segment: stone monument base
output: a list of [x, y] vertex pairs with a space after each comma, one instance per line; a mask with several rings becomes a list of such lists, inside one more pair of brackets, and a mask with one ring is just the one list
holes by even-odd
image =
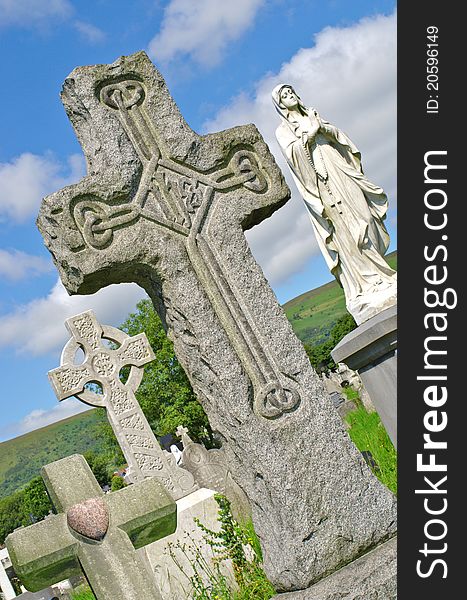
[[272, 600], [370, 600], [397, 600], [397, 582], [396, 578], [397, 570], [397, 538], [395, 537], [325, 578], [309, 588], [305, 590], [275, 595]]
[[[203, 525], [212, 530], [219, 531], [220, 525], [218, 518], [218, 506], [214, 498], [215, 492], [204, 487], [175, 502], [177, 506], [177, 528], [174, 533], [155, 542], [139, 550], [148, 560], [161, 594], [164, 600], [179, 600], [191, 598], [192, 592], [192, 587], [189, 579], [194, 573], [192, 566], [195, 554], [199, 552], [203, 562], [210, 563], [213, 556], [212, 548], [203, 539], [203, 532], [195, 523], [194, 518], [198, 518]], [[234, 586], [234, 577], [231, 566], [228, 562], [224, 574]]]
[[356, 328], [341, 340], [331, 353], [335, 362], [344, 363], [351, 369], [358, 372], [367, 391], [395, 447], [397, 448], [397, 304], [386, 309]]

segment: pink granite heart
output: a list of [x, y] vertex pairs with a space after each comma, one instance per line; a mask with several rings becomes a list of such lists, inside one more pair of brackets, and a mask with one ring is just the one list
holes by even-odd
[[67, 522], [70, 528], [81, 535], [90, 539], [98, 541], [102, 540], [106, 535], [109, 525], [109, 516], [106, 504], [102, 498], [93, 498], [75, 505], [70, 508], [67, 513]]

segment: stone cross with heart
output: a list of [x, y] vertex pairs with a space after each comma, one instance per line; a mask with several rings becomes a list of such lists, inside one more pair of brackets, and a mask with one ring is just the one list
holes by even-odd
[[28, 527], [18, 529], [8, 536], [6, 544], [17, 574], [29, 591], [37, 591], [83, 571], [94, 593], [98, 600], [162, 600], [152, 574], [136, 550], [175, 531], [177, 520], [176, 504], [159, 482], [154, 477], [105, 496], [83, 456], [74, 455], [45, 466], [42, 470], [42, 475], [54, 505], [58, 513]]

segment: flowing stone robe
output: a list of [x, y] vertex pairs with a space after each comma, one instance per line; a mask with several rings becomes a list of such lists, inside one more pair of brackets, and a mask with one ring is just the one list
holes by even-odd
[[[319, 246], [329, 268], [344, 290], [347, 308], [359, 324], [396, 301], [396, 275], [383, 258], [389, 244], [389, 236], [383, 222], [388, 209], [388, 198], [382, 189], [371, 182], [363, 175], [359, 151], [348, 137], [336, 127], [321, 118], [314, 108], [307, 109], [297, 96], [302, 116], [298, 121], [280, 102], [280, 92], [282, 88], [291, 86], [278, 85], [273, 92], [273, 102], [283, 120], [276, 131], [276, 137], [293, 175], [294, 180], [308, 210]], [[315, 125], [321, 126], [318, 133], [306, 146], [302, 143], [302, 132]]]

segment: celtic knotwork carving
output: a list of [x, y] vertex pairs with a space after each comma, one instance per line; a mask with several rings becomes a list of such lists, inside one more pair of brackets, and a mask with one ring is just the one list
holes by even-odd
[[127, 434], [126, 438], [131, 445], [147, 449], [151, 449], [155, 447], [153, 442], [148, 438], [133, 434]]
[[168, 491], [172, 492], [175, 490], [175, 486], [172, 480], [165, 477], [162, 477], [158, 479], [160, 479], [165, 487]]
[[105, 86], [101, 89], [100, 96], [102, 102], [113, 109], [118, 109], [123, 108], [128, 109], [143, 102], [145, 95], [144, 89], [141, 83], [135, 80], [126, 80], [119, 82], [110, 84]]
[[267, 189], [267, 182], [254, 152], [243, 149], [234, 153], [228, 165], [214, 174], [217, 185], [221, 189], [229, 189], [235, 186], [242, 185], [246, 188], [258, 193], [263, 192]]
[[78, 317], [72, 319], [73, 326], [74, 326], [83, 340], [93, 349], [98, 348], [100, 343], [99, 334], [91, 317], [88, 314], [84, 313]]
[[145, 454], [135, 453], [135, 457], [141, 470], [144, 471], [158, 470], [162, 470], [163, 466], [162, 458], [154, 456]]
[[124, 413], [135, 408], [135, 403], [130, 397], [127, 391], [123, 389], [115, 382], [111, 381], [109, 385], [111, 389], [110, 400], [111, 405], [112, 405], [116, 415], [119, 416]]
[[[112, 327], [100, 325], [91, 310], [66, 320], [66, 325], [72, 336], [62, 352], [62, 366], [49, 372], [49, 378], [60, 401], [74, 394], [81, 400], [93, 406], [100, 406], [106, 409], [110, 422], [127, 461], [134, 481], [139, 481], [156, 473], [170, 480], [174, 479], [172, 488], [177, 499], [196, 489], [192, 475], [186, 481], [185, 472], [167, 461], [135, 397], [135, 392], [142, 378], [142, 366], [155, 358], [154, 354], [144, 333], [131, 337], [122, 331]], [[85, 357], [83, 365], [75, 366], [74, 359], [79, 348], [84, 349]], [[129, 367], [128, 377], [124, 383], [119, 377], [122, 367]], [[103, 393], [99, 394], [85, 384], [100, 383]]]
[[110, 377], [115, 371], [115, 366], [110, 355], [106, 352], [102, 352], [97, 354], [93, 357], [92, 364], [97, 374], [103, 377]]
[[113, 238], [113, 231], [115, 228], [127, 225], [137, 220], [140, 213], [139, 208], [136, 204], [109, 205], [97, 198], [87, 198], [77, 202], [73, 210], [73, 214], [75, 222], [81, 233], [85, 242], [90, 246], [97, 249], [104, 248], [112, 242]]
[[[138, 189], [132, 200], [118, 204], [105, 202], [95, 197], [75, 198], [73, 216], [86, 244], [97, 250], [107, 247], [113, 242], [116, 229], [130, 225], [140, 219], [146, 219], [179, 235], [184, 244], [191, 262], [200, 280], [205, 283], [206, 292], [252, 382], [255, 392], [254, 406], [257, 413], [266, 418], [276, 418], [298, 406], [301, 395], [294, 389], [282, 389], [279, 380], [281, 370], [273, 355], [262, 350], [263, 343], [230, 278], [227, 265], [223, 264], [222, 256], [210, 244], [208, 232], [217, 194], [241, 187], [257, 195], [268, 190], [268, 181], [259, 157], [251, 146], [245, 144], [234, 146], [223, 164], [217, 169], [203, 172], [190, 165], [173, 159], [169, 154], [144, 104], [145, 92], [142, 84], [133, 79], [123, 81], [105, 82], [100, 91], [100, 100], [106, 106], [117, 111], [120, 121], [143, 165], [143, 170]], [[268, 392], [263, 391], [269, 385]]]
[[121, 359], [125, 361], [136, 360], [141, 361], [149, 358], [149, 352], [147, 346], [141, 338], [129, 341], [126, 347], [120, 354]]
[[272, 382], [263, 386], [255, 398], [255, 410], [264, 417], [270, 419], [276, 418], [289, 411], [295, 409], [300, 401], [300, 396], [298, 390], [291, 386], [285, 388], [280, 382]]
[[131, 415], [133, 416], [126, 417], [120, 420], [119, 423], [122, 428], [125, 429], [144, 430], [144, 423], [139, 415]]
[[90, 375], [90, 371], [86, 368], [80, 369], [65, 369], [57, 374], [57, 378], [60, 385], [63, 393], [66, 393], [79, 387], [84, 387], [84, 385], [89, 379]]

